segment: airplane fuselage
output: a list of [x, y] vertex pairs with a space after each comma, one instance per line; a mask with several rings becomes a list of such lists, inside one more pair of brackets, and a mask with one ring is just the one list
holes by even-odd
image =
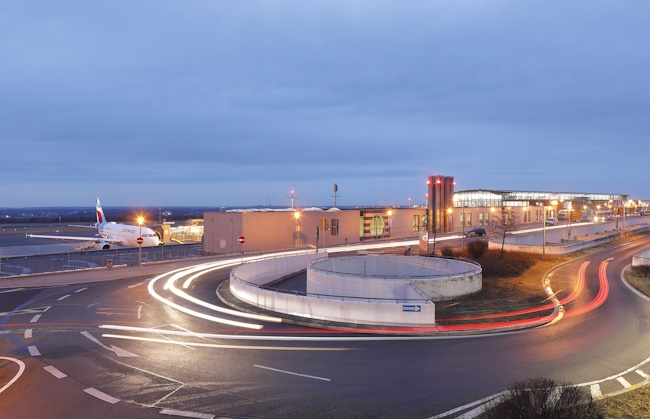
[[161, 243], [159, 237], [151, 228], [108, 222], [97, 224], [97, 231], [102, 238], [121, 240], [121, 246], [139, 246], [136, 239], [141, 236], [143, 240], [142, 246], [157, 246]]

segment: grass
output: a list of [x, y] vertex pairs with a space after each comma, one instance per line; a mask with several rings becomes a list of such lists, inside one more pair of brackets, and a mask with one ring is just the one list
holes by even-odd
[[626, 280], [634, 287], [645, 295], [650, 297], [650, 277], [646, 277], [638, 274], [635, 270], [625, 270], [625, 276]]
[[618, 418], [627, 419], [650, 418], [650, 385], [646, 385], [633, 391], [626, 392], [617, 396], [609, 397], [597, 401], [598, 404], [604, 407], [605, 413], [605, 418]]

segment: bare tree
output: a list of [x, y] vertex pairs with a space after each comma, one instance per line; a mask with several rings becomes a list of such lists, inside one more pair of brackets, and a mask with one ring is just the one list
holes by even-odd
[[500, 257], [503, 258], [504, 249], [505, 241], [506, 236], [512, 232], [517, 226], [517, 218], [515, 212], [509, 207], [502, 207], [499, 215], [492, 220], [494, 226], [500, 233], [502, 240], [501, 254]]

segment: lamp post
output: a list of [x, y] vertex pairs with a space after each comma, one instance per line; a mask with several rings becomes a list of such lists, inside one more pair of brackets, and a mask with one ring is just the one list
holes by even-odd
[[466, 219], [465, 212], [465, 200], [463, 200], [462, 205], [462, 250], [461, 252], [464, 253], [464, 246], [465, 228]]
[[392, 209], [389, 209], [387, 213], [388, 217], [388, 231], [389, 235], [388, 236], [390, 242], [391, 234], [391, 225], [392, 213], [393, 213]]
[[453, 232], [453, 212], [452, 208], [448, 208], [447, 211], [448, 214], [450, 218], [450, 232]]
[[[142, 226], [144, 220], [142, 216], [139, 216], [137, 220], [137, 221], [139, 225], [139, 238], [143, 237], [142, 236], [141, 232]], [[139, 243], [139, 270], [141, 270], [141, 265], [142, 267], [141, 261], [142, 263], [141, 253], [142, 243]]]
[[300, 213], [299, 211], [295, 211], [294, 213], [295, 225], [293, 236], [294, 242], [294, 247], [297, 248], [298, 240], [296, 234], [298, 231], [298, 221], [300, 217]]
[[[545, 203], [543, 207], [544, 208], [543, 213], [544, 211], [543, 218], [543, 260], [545, 260], [545, 254], [546, 234], [545, 232], [546, 228], [546, 209], [547, 205]], [[552, 205], [557, 205], [557, 201], [553, 201], [549, 203]]]
[[573, 208], [573, 206], [570, 201], [569, 204], [569, 239], [571, 239], [571, 211]]
[[408, 200], [409, 204], [409, 208], [411, 208], [411, 199], [409, 196]]

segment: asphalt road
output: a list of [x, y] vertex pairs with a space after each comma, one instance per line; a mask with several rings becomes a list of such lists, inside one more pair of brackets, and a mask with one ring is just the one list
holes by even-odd
[[[24, 363], [23, 374], [0, 394], [0, 408], [6, 417], [157, 417], [167, 409], [219, 417], [429, 417], [496, 393], [514, 381], [541, 375], [580, 384], [622, 373], [650, 357], [650, 304], [621, 284], [620, 270], [631, 262], [632, 255], [650, 246], [650, 237], [645, 237], [562, 266], [552, 273], [551, 284], [560, 298], [578, 286], [580, 267], [586, 262], [584, 289], [574, 301], [567, 304], [564, 318], [551, 326], [514, 333], [485, 335], [478, 337], [438, 337], [410, 338], [342, 334], [282, 324], [262, 322], [264, 329], [256, 330], [216, 323], [184, 312], [154, 299], [148, 289], [150, 277], [81, 285], [28, 290], [6, 290], [0, 294], [0, 388], [21, 372], [18, 361]], [[201, 300], [225, 308], [214, 293], [217, 285], [228, 278], [229, 267], [198, 277], [185, 292]], [[193, 304], [164, 289], [164, 281], [155, 281], [151, 287], [165, 299], [201, 314], [239, 321], [243, 319]], [[614, 378], [596, 384], [602, 394], [625, 388], [623, 382]], [[626, 383], [636, 384], [645, 378], [634, 370], [622, 376]], [[157, 330], [116, 330], [113, 326], [148, 328]], [[650, 375], [650, 363], [638, 369]], [[605, 261], [606, 287], [600, 272]], [[331, 341], [333, 336], [350, 338], [342, 341]], [[196, 333], [218, 334], [223, 336], [203, 336]]]

